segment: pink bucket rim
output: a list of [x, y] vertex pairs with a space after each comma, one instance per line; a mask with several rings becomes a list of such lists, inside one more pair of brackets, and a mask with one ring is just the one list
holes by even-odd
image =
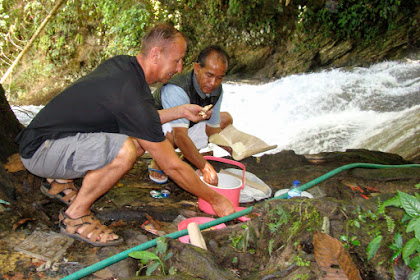
[[[236, 161], [223, 158], [216, 157], [212, 156], [205, 156], [203, 157], [207, 160], [212, 160], [221, 162], [231, 164], [237, 166], [241, 168], [243, 172], [242, 177], [242, 183], [240, 189], [243, 189], [245, 185], [245, 165], [241, 163]], [[223, 189], [222, 187], [221, 189]]]

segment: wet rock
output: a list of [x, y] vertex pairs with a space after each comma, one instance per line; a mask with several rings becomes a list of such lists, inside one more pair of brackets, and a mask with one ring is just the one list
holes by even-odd
[[237, 279], [233, 274], [219, 266], [217, 264], [212, 254], [207, 251], [191, 245], [186, 245], [181, 243], [175, 242], [171, 242], [171, 250], [175, 254], [170, 258], [169, 265], [174, 266], [178, 271], [193, 275], [197, 278], [208, 279], [215, 279], [226, 280]]

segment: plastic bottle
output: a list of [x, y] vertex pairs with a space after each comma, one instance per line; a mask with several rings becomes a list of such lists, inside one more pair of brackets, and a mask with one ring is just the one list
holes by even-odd
[[301, 195], [301, 191], [297, 188], [300, 186], [300, 182], [299, 180], [295, 180], [294, 182], [293, 180], [293, 185], [290, 189], [287, 194], [288, 194], [288, 199], [292, 198], [293, 197], [300, 197]]

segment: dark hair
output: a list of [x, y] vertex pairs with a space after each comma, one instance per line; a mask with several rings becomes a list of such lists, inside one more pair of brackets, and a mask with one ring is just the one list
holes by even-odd
[[171, 25], [167, 23], [159, 23], [149, 30], [142, 38], [140, 51], [143, 55], [147, 56], [152, 48], [155, 46], [161, 47], [164, 52], [173, 43], [176, 37], [183, 37], [186, 41], [186, 38], [183, 33], [182, 33], [176, 29]]
[[229, 56], [225, 50], [221, 47], [217, 45], [210, 45], [203, 49], [199, 54], [196, 62], [200, 64], [201, 67], [205, 67], [206, 65], [206, 60], [209, 55], [214, 52], [218, 53], [217, 54], [217, 57], [220, 59], [228, 66], [229, 62]]

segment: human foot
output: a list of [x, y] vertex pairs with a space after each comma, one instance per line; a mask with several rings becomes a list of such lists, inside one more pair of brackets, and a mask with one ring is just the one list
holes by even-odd
[[163, 184], [167, 182], [168, 180], [168, 176], [164, 174], [164, 173], [159, 167], [153, 159], [148, 167], [149, 173], [149, 179], [154, 182], [159, 184]]
[[82, 216], [78, 218], [72, 218], [67, 215], [63, 208], [59, 215], [59, 223], [60, 231], [64, 234], [78, 240], [85, 242], [94, 246], [113, 246], [122, 244], [123, 239], [117, 235], [110, 229], [104, 225], [102, 225], [98, 219], [94, 217], [92, 213]]

